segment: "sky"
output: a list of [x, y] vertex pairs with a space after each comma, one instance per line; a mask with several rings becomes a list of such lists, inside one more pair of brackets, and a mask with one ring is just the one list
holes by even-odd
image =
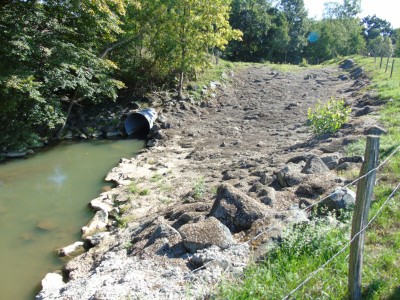
[[[359, 17], [362, 18], [369, 15], [375, 15], [380, 18], [390, 22], [393, 28], [400, 28], [400, 13], [399, 4], [398, 0], [361, 0], [361, 7], [362, 11]], [[304, 0], [305, 6], [309, 13], [309, 17], [313, 17], [320, 18], [322, 14], [324, 2], [338, 2], [343, 3], [343, 1], [331, 0], [327, 1], [323, 0]]]

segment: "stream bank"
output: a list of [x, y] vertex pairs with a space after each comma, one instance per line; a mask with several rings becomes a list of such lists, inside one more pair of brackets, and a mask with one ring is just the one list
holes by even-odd
[[[251, 258], [262, 257], [273, 243], [278, 242], [287, 224], [307, 222], [309, 215], [301, 207], [336, 189], [339, 202], [329, 201], [330, 209], [340, 208], [341, 203], [354, 201], [353, 191], [340, 189], [347, 181], [339, 176], [337, 170], [358, 169], [363, 157], [345, 157], [343, 147], [367, 134], [380, 132], [377, 122], [371, 117], [381, 104], [370, 94], [363, 93], [362, 88], [368, 85], [368, 78], [348, 60], [341, 68], [330, 66], [318, 69], [301, 69], [294, 72], [283, 73], [266, 66], [251, 66], [240, 70], [233, 76], [231, 84], [214, 84], [212, 97], [198, 105], [187, 101], [167, 101], [160, 114], [161, 123], [153, 131], [152, 148], [141, 153], [135, 159], [127, 158], [109, 172], [106, 179], [117, 184], [116, 188], [91, 201], [91, 205], [97, 212], [95, 221], [85, 226], [83, 239], [92, 248], [65, 264], [64, 271], [69, 280], [65, 284], [59, 274], [48, 274], [43, 282], [45, 287], [36, 299], [116, 299], [124, 297], [151, 299], [191, 299], [207, 297], [222, 277], [239, 276]], [[326, 101], [332, 97], [343, 98], [353, 110], [351, 119], [337, 134], [314, 138], [306, 124], [308, 107], [314, 107], [319, 99]], [[264, 234], [265, 230], [276, 225], [276, 229]]]

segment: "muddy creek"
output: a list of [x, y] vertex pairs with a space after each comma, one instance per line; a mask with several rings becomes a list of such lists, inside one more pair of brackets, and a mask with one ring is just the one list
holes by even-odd
[[88, 208], [88, 203], [99, 195], [103, 189], [110, 185], [104, 182], [104, 177], [111, 168], [117, 165], [121, 157], [131, 158], [143, 147], [143, 141], [133, 140], [107, 141], [101, 141], [78, 143], [64, 143], [53, 148], [36, 154], [28, 159], [15, 160], [0, 164], [0, 299], [34, 299], [34, 295], [39, 291], [41, 279], [48, 273], [61, 268], [64, 262], [57, 256], [55, 249], [66, 246], [80, 239], [82, 226], [86, 224], [94, 213]]

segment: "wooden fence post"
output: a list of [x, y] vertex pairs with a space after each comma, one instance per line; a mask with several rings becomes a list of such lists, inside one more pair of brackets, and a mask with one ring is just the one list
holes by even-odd
[[386, 64], [385, 73], [387, 72], [388, 68], [389, 61], [390, 57], [388, 56]]
[[394, 58], [392, 62], [391, 73], [390, 78], [392, 78], [394, 66], [395, 61]]
[[[351, 239], [365, 227], [368, 222], [368, 216], [374, 185], [375, 183], [376, 171], [374, 171], [369, 174], [358, 181], [357, 187], [356, 200], [353, 216], [352, 225]], [[349, 299], [353, 300], [357, 300], [361, 299], [362, 275], [362, 266], [365, 231], [363, 231], [353, 241], [350, 246], [349, 272], [348, 279], [348, 285]], [[379, 149], [379, 136], [368, 136], [367, 139], [364, 161], [360, 173], [360, 178], [375, 168], [377, 165]]]

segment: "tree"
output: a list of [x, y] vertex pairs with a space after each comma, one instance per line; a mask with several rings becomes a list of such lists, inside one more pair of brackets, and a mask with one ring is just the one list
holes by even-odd
[[[392, 44], [396, 44], [398, 37], [397, 32], [394, 30], [389, 22], [383, 19], [379, 18], [375, 15], [371, 16], [368, 16], [362, 19], [361, 23], [363, 26], [364, 37], [367, 43], [369, 50], [373, 55], [377, 53], [382, 51], [377, 49], [377, 45], [382, 43], [386, 38], [390, 38]], [[383, 37], [383, 39], [378, 39], [379, 35]], [[386, 50], [390, 52], [388, 48]]]
[[323, 17], [326, 19], [347, 19], [351, 18], [353, 19], [357, 17], [357, 16], [361, 11], [361, 1], [359, 0], [344, 0], [342, 4], [341, 4], [337, 2], [328, 2], [324, 3], [324, 8]]
[[298, 64], [301, 60], [302, 53], [304, 48], [307, 44], [307, 34], [309, 30], [309, 21], [303, 0], [281, 0], [280, 7], [285, 14], [288, 24], [290, 41], [288, 47], [287, 57], [289, 62]]
[[317, 35], [319, 39], [310, 40], [307, 49], [307, 55], [310, 62], [317, 63], [321, 61], [334, 58], [338, 56], [343, 56], [362, 53], [365, 49], [365, 42], [362, 36], [362, 28], [357, 17], [356, 16], [360, 10], [359, 5], [359, 1], [355, 0], [351, 1], [346, 1], [342, 4], [336, 2], [326, 3], [323, 20], [314, 22], [312, 26], [311, 34]]
[[386, 57], [390, 57], [393, 55], [393, 51], [394, 51], [392, 42], [390, 38], [386, 36], [386, 38], [380, 35], [373, 39], [371, 40], [369, 44], [368, 49], [370, 51], [371, 55], [377, 57], [381, 57], [385, 56]]
[[269, 10], [269, 12], [272, 17], [272, 24], [271, 28], [268, 33], [268, 38], [267, 47], [269, 52], [267, 59], [274, 62], [284, 62], [286, 53], [287, 53], [290, 41], [289, 30], [289, 26], [288, 22], [284, 13], [274, 8]]
[[[29, 143], [36, 135], [39, 128], [41, 132], [47, 132], [65, 123], [74, 104], [81, 102], [87, 104], [108, 99], [115, 99], [117, 89], [123, 87], [122, 83], [112, 78], [113, 70], [117, 67], [111, 61], [99, 58], [98, 51], [102, 42], [112, 40], [112, 36], [117, 32], [117, 28], [110, 29], [111, 23], [101, 26], [103, 22], [115, 17], [114, 13], [108, 15], [105, 10], [102, 17], [93, 15], [94, 3], [89, 1], [92, 6], [83, 9], [85, 2], [73, 1], [47, 1], [39, 2], [17, 2], [1, 7], [0, 16], [0, 41], [2, 45], [0, 52], [0, 93], [1, 97], [0, 118], [2, 135], [0, 139], [0, 147], [15, 147]], [[86, 26], [97, 22], [99, 26], [90, 33]], [[97, 1], [98, 5], [104, 5], [113, 1]], [[63, 103], [68, 103], [68, 108], [66, 112]], [[106, 8], [98, 7], [101, 11]]]
[[227, 51], [227, 56], [231, 59], [243, 61], [261, 61], [267, 58], [266, 57], [268, 52], [269, 31], [272, 27], [272, 16], [267, 12], [272, 8], [268, 1], [262, 0], [251, 0], [247, 1], [239, 0], [234, 0], [232, 3], [232, 9], [229, 20], [232, 26], [242, 31], [243, 35], [242, 41], [232, 41], [229, 45]]
[[364, 31], [365, 37], [367, 41], [371, 40], [375, 38], [379, 35], [386, 36], [393, 36], [394, 34], [394, 30], [391, 25], [391, 23], [383, 19], [379, 18], [375, 15], [371, 16], [368, 16], [363, 18], [361, 22], [364, 27]]
[[[179, 96], [181, 97], [184, 76], [206, 66], [209, 58], [208, 52], [214, 48], [224, 49], [230, 39], [240, 39], [242, 32], [232, 29], [228, 21], [231, 0], [202, 1], [198, 0], [155, 0], [139, 2], [135, 0], [49, 0], [33, 1], [4, 1], [0, 6], [0, 97], [0, 129], [3, 133], [0, 137], [0, 147], [11, 147], [28, 143], [28, 137], [33, 136], [38, 132], [53, 132], [60, 127], [58, 135], [61, 135], [69, 115], [76, 105], [87, 107], [99, 102], [117, 99], [117, 90], [124, 86], [123, 82], [116, 80], [115, 73], [130, 84], [135, 81], [141, 82], [144, 73], [154, 70], [166, 76], [179, 76]], [[123, 68], [118, 69], [118, 61]]]
[[215, 47], [223, 50], [230, 39], [240, 39], [241, 35], [241, 31], [232, 29], [228, 21], [230, 6], [230, 0], [203, 1], [199, 0], [154, 0], [142, 4], [138, 15], [140, 27], [144, 30], [138, 29], [134, 34], [143, 34], [143, 50], [153, 65], [158, 65], [172, 73], [179, 76], [178, 89], [179, 97], [182, 97], [182, 90], [184, 75], [193, 71], [206, 65], [208, 60], [207, 52]]
[[394, 54], [396, 57], [400, 57], [400, 37], [399, 39], [400, 35], [400, 28], [396, 29], [395, 31], [397, 39], [395, 45]]
[[322, 61], [331, 59], [336, 57], [362, 53], [365, 48], [365, 42], [361, 34], [361, 28], [358, 24], [357, 20], [348, 19], [344, 20], [338, 19], [325, 19], [320, 21], [316, 21], [312, 26], [311, 32], [319, 38], [310, 40], [306, 50], [306, 53], [309, 61], [313, 63], [318, 63]]
[[331, 59], [338, 55], [337, 50], [333, 47], [336, 45], [335, 40], [334, 33], [331, 29], [333, 28], [328, 25], [326, 20], [324, 21], [314, 21], [311, 26], [309, 37], [309, 41], [308, 45], [305, 50], [305, 54], [309, 63], [319, 64], [320, 62]]

